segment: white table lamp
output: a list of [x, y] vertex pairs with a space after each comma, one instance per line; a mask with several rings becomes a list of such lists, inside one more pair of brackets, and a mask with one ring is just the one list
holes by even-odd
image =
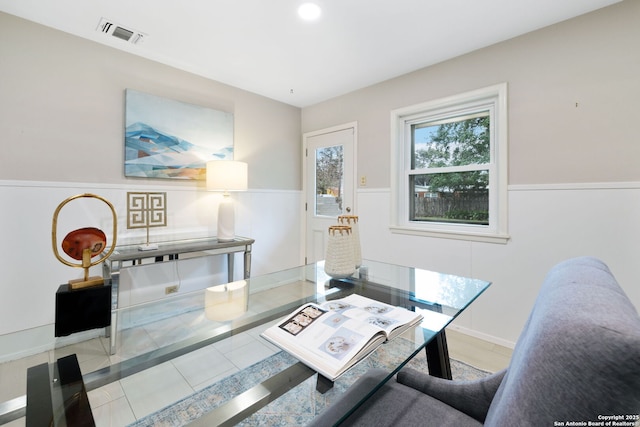
[[235, 236], [235, 214], [233, 201], [228, 193], [231, 191], [246, 191], [248, 187], [248, 168], [247, 163], [237, 161], [215, 160], [207, 162], [206, 167], [206, 177], [207, 189], [211, 191], [223, 191], [224, 195], [218, 210], [217, 239], [220, 241], [232, 241]]

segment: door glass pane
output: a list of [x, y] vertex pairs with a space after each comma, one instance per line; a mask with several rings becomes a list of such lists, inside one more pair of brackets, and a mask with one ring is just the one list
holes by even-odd
[[320, 216], [329, 216], [336, 217], [342, 214], [343, 176], [343, 148], [342, 145], [336, 146], [317, 148], [315, 153], [316, 165], [316, 194], [315, 215]]

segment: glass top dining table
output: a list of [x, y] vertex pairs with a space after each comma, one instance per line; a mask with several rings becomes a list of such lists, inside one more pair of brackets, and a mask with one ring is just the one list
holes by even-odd
[[[253, 338], [272, 348], [272, 352], [249, 366], [243, 366], [226, 377], [167, 404], [164, 408], [137, 420], [133, 425], [161, 424], [162, 419], [179, 419], [180, 425], [266, 425], [273, 416], [288, 420], [286, 424], [304, 425], [320, 414], [324, 408], [335, 402], [358, 377], [371, 368], [384, 368], [390, 373], [380, 386], [415, 357], [426, 358], [430, 374], [447, 378], [451, 376], [444, 329], [490, 286], [486, 281], [363, 259], [362, 265], [351, 277], [336, 279], [326, 275], [323, 261], [221, 285], [209, 286], [205, 283], [202, 290], [183, 294], [176, 294], [163, 299], [118, 309], [117, 337], [119, 354], [110, 366], [82, 375], [87, 392], [119, 382], [124, 382], [166, 362], [174, 362], [211, 346], [226, 344], [229, 350], [247, 343], [236, 338], [242, 334], [251, 333]], [[421, 323], [382, 345], [332, 383], [328, 384], [310, 368], [260, 337], [259, 333], [307, 302], [321, 303], [347, 296], [353, 293], [421, 313], [424, 318]], [[154, 330], [154, 347], [141, 348], [136, 329]], [[179, 317], [181, 326], [162, 327]]]

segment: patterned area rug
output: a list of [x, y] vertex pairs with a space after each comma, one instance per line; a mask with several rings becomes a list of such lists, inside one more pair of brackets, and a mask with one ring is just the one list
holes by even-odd
[[[140, 419], [131, 425], [135, 427], [150, 426], [183, 426], [196, 419], [241, 393], [269, 378], [276, 373], [298, 362], [299, 361], [285, 352], [280, 352], [240, 372], [230, 376], [166, 408]], [[252, 426], [302, 426], [308, 424], [312, 419], [337, 398], [364, 373], [372, 367], [383, 367], [392, 362], [393, 354], [387, 354], [383, 345], [375, 354], [364, 360], [341, 376], [334, 384], [333, 388], [324, 394], [316, 392], [316, 375], [312, 376], [297, 387], [295, 393], [289, 392], [264, 407], [238, 425], [247, 427]], [[455, 360], [451, 360], [452, 373], [454, 380], [472, 380], [484, 377], [489, 373]], [[415, 357], [407, 366], [427, 373], [426, 358], [423, 353]]]

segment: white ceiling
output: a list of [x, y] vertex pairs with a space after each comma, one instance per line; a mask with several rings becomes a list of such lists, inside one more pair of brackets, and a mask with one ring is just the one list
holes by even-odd
[[[303, 107], [380, 82], [620, 1], [612, 0], [316, 0], [323, 12], [319, 20], [310, 23], [297, 18], [296, 10], [301, 0], [0, 0], [0, 10], [60, 30], [299, 107]], [[137, 46], [95, 30], [103, 17], [121, 26], [147, 34], [144, 43]]]

